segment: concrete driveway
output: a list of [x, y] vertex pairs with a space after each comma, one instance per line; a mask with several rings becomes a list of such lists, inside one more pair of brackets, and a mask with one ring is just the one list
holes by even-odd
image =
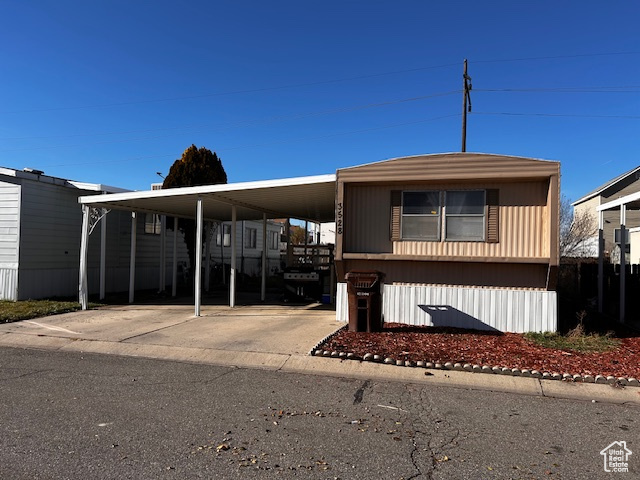
[[134, 305], [130, 306], [111, 306], [0, 325], [0, 345], [26, 346], [100, 353], [108, 353], [196, 361], [201, 357], [218, 357], [220, 361], [215, 363], [272, 367], [292, 355], [306, 355], [318, 342], [342, 326], [335, 319], [335, 312], [319, 305], [301, 306], [244, 306], [232, 308], [225, 306], [204, 306], [201, 317], [193, 317], [193, 307], [185, 305]]

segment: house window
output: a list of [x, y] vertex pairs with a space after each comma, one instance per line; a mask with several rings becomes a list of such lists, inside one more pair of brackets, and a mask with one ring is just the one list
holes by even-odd
[[485, 190], [468, 190], [466, 191], [445, 191], [445, 240], [452, 241], [484, 241], [485, 237]]
[[225, 224], [221, 224], [217, 230], [216, 241], [216, 245], [219, 246], [229, 247], [231, 243], [231, 225]]
[[250, 228], [246, 227], [245, 230], [244, 247], [246, 248], [250, 248], [255, 249], [257, 244], [257, 229], [255, 228]]
[[275, 231], [271, 231], [270, 233], [269, 231], [269, 249], [274, 250], [278, 250], [279, 248], [279, 239], [280, 235], [279, 232]]
[[440, 239], [440, 192], [436, 191], [405, 191], [402, 197], [402, 238], [406, 239], [427, 240], [436, 241]]
[[160, 215], [147, 213], [145, 215], [144, 230], [145, 234], [153, 234], [160, 235], [162, 226]]
[[[615, 228], [614, 231], [614, 243], [618, 245], [620, 245], [622, 236], [621, 235], [621, 229], [619, 228]], [[628, 245], [630, 244], [629, 229], [625, 229], [625, 244]]]

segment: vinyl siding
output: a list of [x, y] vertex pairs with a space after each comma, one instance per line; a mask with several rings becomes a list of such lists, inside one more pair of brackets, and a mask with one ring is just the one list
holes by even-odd
[[24, 180], [22, 184], [20, 269], [55, 269], [78, 268], [81, 224], [82, 217], [81, 208], [77, 201], [77, 197], [86, 192], [76, 189], [34, 181]]
[[0, 268], [17, 268], [19, 260], [19, 245], [20, 203], [21, 190], [20, 185], [4, 182], [0, 182]]
[[476, 287], [531, 289], [541, 290], [546, 288], [548, 266], [541, 264], [486, 263], [474, 262], [460, 262], [396, 260], [353, 260], [341, 261], [338, 266], [338, 279], [343, 279], [346, 272], [357, 270], [377, 270], [385, 273], [385, 284], [413, 284]]
[[430, 257], [438, 257], [444, 260], [448, 257], [463, 257], [468, 260], [474, 257], [483, 258], [510, 258], [517, 262], [521, 258], [548, 260], [551, 255], [549, 237], [549, 206], [547, 205], [548, 181], [505, 183], [427, 183], [411, 183], [402, 186], [402, 190], [412, 190], [499, 189], [499, 239], [497, 243], [480, 242], [422, 241], [390, 241], [390, 198], [392, 190], [397, 190], [399, 186], [383, 185], [356, 185], [346, 184], [345, 189], [345, 207], [343, 253], [392, 253], [396, 255], [406, 255]]
[[0, 182], [0, 300], [18, 300], [18, 267], [19, 259], [20, 219], [20, 204], [21, 190], [20, 185], [7, 182]]
[[[240, 272], [251, 276], [258, 275], [261, 271], [261, 263], [263, 244], [262, 225], [262, 221], [238, 221], [236, 225], [236, 251], [237, 267]], [[212, 262], [219, 264], [222, 263], [229, 265], [231, 261], [231, 246], [222, 247], [216, 244], [217, 231], [215, 231], [211, 240], [210, 251]], [[270, 249], [267, 243], [267, 266], [270, 272], [280, 271], [280, 253], [279, 248], [275, 249]], [[251, 228], [256, 229], [256, 248], [244, 247], [244, 236], [245, 228]], [[279, 235], [281, 231], [281, 224], [275, 224], [267, 221], [267, 241], [271, 231], [275, 232]]]
[[419, 178], [434, 182], [443, 181], [476, 181], [480, 179], [536, 179], [547, 178], [554, 175], [559, 176], [559, 162], [539, 160], [529, 158], [487, 154], [469, 153], [449, 153], [443, 154], [423, 155], [399, 158], [348, 168], [338, 170], [337, 175], [338, 182], [395, 182], [410, 183]]

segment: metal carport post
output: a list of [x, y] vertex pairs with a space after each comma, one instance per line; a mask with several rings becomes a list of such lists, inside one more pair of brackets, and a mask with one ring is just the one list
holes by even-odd
[[598, 260], [598, 312], [603, 313], [604, 271], [603, 265], [604, 247], [603, 229], [604, 227], [604, 211], [616, 208], [620, 208], [620, 300], [619, 298], [620, 314], [619, 321], [624, 324], [626, 317], [626, 262], [627, 226], [627, 207], [638, 208], [640, 200], [640, 192], [636, 192], [616, 199], [596, 207], [599, 217], [599, 237]]
[[203, 244], [202, 240], [203, 226], [203, 221], [202, 198], [198, 196], [196, 206], [196, 239], [195, 258], [196, 262], [195, 269], [195, 286], [194, 290], [195, 298], [195, 316], [200, 316], [201, 310], [201, 278], [202, 256], [202, 248]]

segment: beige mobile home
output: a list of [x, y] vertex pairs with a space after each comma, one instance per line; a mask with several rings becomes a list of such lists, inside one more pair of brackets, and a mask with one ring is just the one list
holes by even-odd
[[[384, 321], [420, 325], [442, 325], [516, 332], [557, 330], [557, 308], [555, 280], [558, 263], [559, 163], [519, 157], [470, 153], [450, 153], [400, 158], [338, 170], [336, 180], [336, 268], [339, 282], [351, 270], [377, 270], [384, 273], [383, 308]], [[346, 283], [339, 283], [337, 293], [337, 319], [347, 321]]]

